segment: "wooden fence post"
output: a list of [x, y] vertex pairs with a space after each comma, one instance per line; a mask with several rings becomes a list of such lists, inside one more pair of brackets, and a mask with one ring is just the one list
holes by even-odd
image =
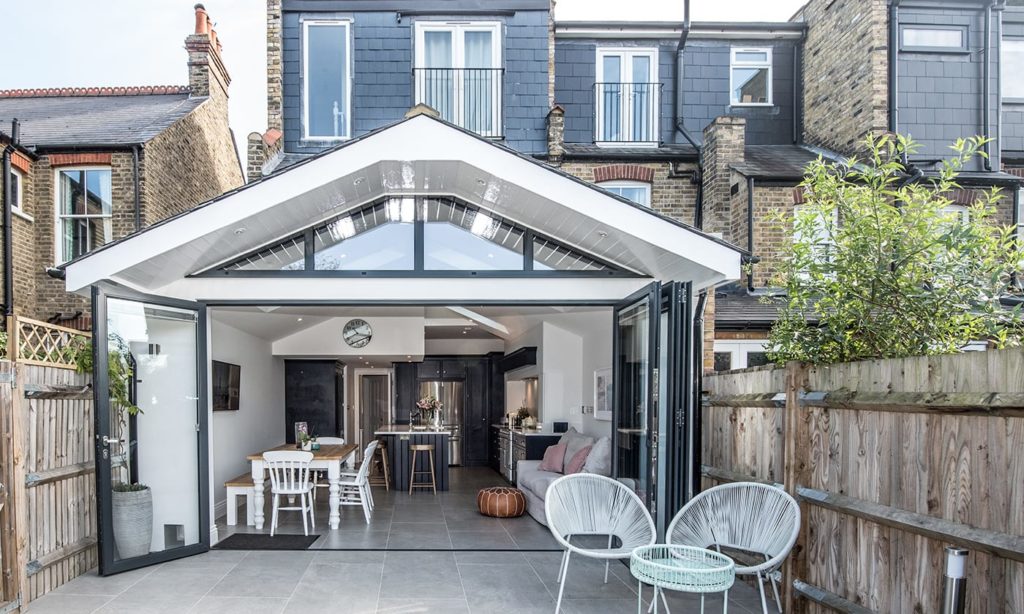
[[[805, 454], [808, 439], [807, 414], [801, 409], [800, 394], [808, 388], [808, 369], [803, 363], [790, 362], [786, 364], [785, 391], [786, 400], [783, 423], [784, 435], [783, 457], [784, 461], [783, 480], [785, 490], [799, 502], [797, 488], [803, 484], [808, 463]], [[807, 580], [807, 540], [808, 528], [807, 507], [801, 503], [801, 526], [797, 541], [783, 569], [783, 611], [796, 613], [806, 611], [807, 607], [806, 601], [797, 598], [793, 585], [795, 580]]]

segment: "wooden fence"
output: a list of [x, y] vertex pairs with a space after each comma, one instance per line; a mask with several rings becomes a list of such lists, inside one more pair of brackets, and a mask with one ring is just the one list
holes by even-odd
[[88, 339], [88, 334], [29, 320], [12, 319], [8, 321], [9, 360], [0, 361], [0, 420], [3, 426], [3, 437], [0, 441], [0, 478], [6, 489], [0, 516], [0, 557], [4, 574], [0, 585], [0, 611], [25, 604], [94, 567], [97, 562], [93, 422], [93, 398], [90, 375], [75, 372], [69, 349], [72, 339]]
[[787, 611], [900, 612], [940, 612], [946, 545], [969, 548], [967, 606], [969, 612], [1024, 612], [1024, 351], [1016, 350], [806, 367], [795, 363], [783, 368], [757, 368], [705, 377], [703, 456], [705, 485], [747, 479], [779, 484], [799, 499], [804, 520], [800, 536], [783, 574]]

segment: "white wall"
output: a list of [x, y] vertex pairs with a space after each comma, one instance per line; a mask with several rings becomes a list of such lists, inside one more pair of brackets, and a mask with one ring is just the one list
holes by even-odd
[[212, 320], [211, 359], [241, 365], [240, 400], [238, 411], [220, 411], [212, 413], [210, 447], [215, 510], [218, 516], [224, 512], [225, 493], [224, 482], [246, 471], [250, 466], [246, 459], [247, 455], [279, 444], [284, 441], [284, 361], [271, 354], [271, 342], [239, 330], [217, 320]]
[[[612, 312], [609, 310], [604, 312], [589, 314], [586, 324], [591, 333], [581, 335], [583, 343], [581, 364], [582, 399], [581, 404], [591, 407], [595, 407], [594, 388], [594, 371], [612, 366]], [[593, 413], [581, 415], [582, 432], [594, 437], [611, 436], [612, 422], [595, 420]]]
[[554, 421], [566, 421], [578, 430], [583, 430], [580, 409], [582, 397], [581, 371], [579, 366], [582, 359], [582, 337], [548, 322], [543, 322], [543, 353], [541, 359], [540, 411], [542, 423], [549, 424]]
[[313, 357], [321, 356], [342, 359], [353, 356], [401, 356], [412, 355], [414, 360], [424, 354], [424, 317], [370, 317], [361, 317], [372, 327], [372, 339], [364, 348], [353, 348], [344, 341], [342, 334], [345, 324], [354, 318], [349, 317], [333, 318], [273, 342], [273, 355]]

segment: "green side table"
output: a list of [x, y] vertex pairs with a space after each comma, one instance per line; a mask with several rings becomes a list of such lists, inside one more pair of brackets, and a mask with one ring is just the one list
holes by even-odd
[[[701, 594], [701, 612], [704, 612], [704, 596], [709, 593], [723, 592], [723, 614], [728, 612], [728, 591], [735, 581], [735, 562], [730, 558], [715, 551], [689, 546], [656, 544], [637, 548], [632, 553], [630, 561], [630, 572], [638, 581], [638, 614], [642, 612], [642, 584], [651, 584], [654, 588], [654, 594], [648, 611], [659, 612], [658, 596], [664, 590]], [[668, 605], [663, 593], [660, 595], [668, 612]]]

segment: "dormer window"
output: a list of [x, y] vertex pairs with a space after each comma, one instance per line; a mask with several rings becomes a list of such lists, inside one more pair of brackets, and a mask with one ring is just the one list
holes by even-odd
[[437, 111], [443, 119], [485, 137], [502, 137], [502, 71], [500, 35], [500, 22], [474, 22], [456, 23], [428, 22], [416, 22], [416, 60], [414, 70], [416, 102], [425, 104]]
[[731, 48], [730, 75], [730, 102], [732, 106], [772, 106], [772, 48]]
[[303, 22], [303, 103], [304, 127], [303, 138], [311, 140], [339, 140], [349, 138], [351, 113], [350, 108], [351, 75], [350, 23], [346, 21], [309, 20]]
[[656, 77], [657, 49], [618, 48], [598, 48], [595, 91], [596, 113], [595, 142], [600, 145], [657, 145], [659, 140], [658, 116], [660, 85]]

